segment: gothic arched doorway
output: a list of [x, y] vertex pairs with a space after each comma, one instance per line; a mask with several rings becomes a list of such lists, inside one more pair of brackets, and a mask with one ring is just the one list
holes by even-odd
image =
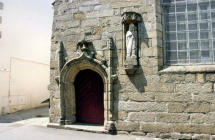
[[76, 114], [76, 118], [77, 122], [85, 123], [100, 124], [104, 125], [104, 85], [103, 80], [99, 74], [91, 70], [87, 69], [85, 70], [81, 70], [77, 75], [74, 83], [75, 87]]

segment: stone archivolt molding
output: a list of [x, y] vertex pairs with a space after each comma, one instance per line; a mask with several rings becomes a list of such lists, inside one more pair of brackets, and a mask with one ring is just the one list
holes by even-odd
[[89, 69], [98, 73], [102, 78], [103, 79], [105, 95], [109, 95], [105, 92], [108, 91], [107, 86], [108, 83], [107, 78], [107, 73], [104, 67], [100, 65], [100, 63], [94, 59], [91, 58], [84, 53], [83, 52], [81, 56], [70, 61], [66, 63], [61, 71], [60, 78], [60, 89], [61, 109], [61, 124], [71, 124], [75, 122], [76, 120], [75, 116], [76, 112], [75, 101], [75, 91], [74, 82], [77, 74], [82, 70]]
[[[102, 64], [102, 62], [96, 59], [94, 59], [90, 57], [84, 53], [82, 53], [79, 57], [69, 61], [69, 62], [66, 63], [61, 71], [60, 81], [65, 82], [66, 79], [64, 78], [66, 78], [65, 75], [70, 69], [74, 68], [78, 68], [82, 67], [78, 65], [91, 65], [93, 67], [94, 65], [94, 67], [99, 69], [104, 75], [105, 76], [107, 77], [107, 74], [105, 69], [108, 68], [104, 65], [100, 65]], [[102, 73], [99, 73], [101, 77], [104, 77], [100, 74]]]
[[[111, 91], [112, 85], [111, 87], [112, 80], [116, 79], [116, 75], [112, 76], [110, 64], [107, 68], [104, 64], [103, 66], [103, 62], [91, 56], [85, 51], [83, 51], [79, 57], [71, 60], [65, 64], [61, 71], [60, 76], [59, 84], [60, 90], [60, 97], [61, 115], [60, 124], [63, 125], [69, 125], [75, 122], [76, 122], [76, 114], [75, 95], [75, 91], [74, 82], [77, 75], [81, 70], [89, 69], [96, 72], [100, 75], [103, 80], [104, 86], [104, 117], [105, 119], [104, 126], [106, 129], [110, 129], [109, 126], [112, 126], [112, 114], [113, 110], [112, 105], [112, 89]], [[109, 51], [111, 55], [111, 47], [107, 46], [109, 50]], [[81, 47], [85, 47], [82, 45], [86, 44], [86, 42], [83, 44], [81, 44]], [[111, 44], [110, 40], [108, 40], [108, 43]]]

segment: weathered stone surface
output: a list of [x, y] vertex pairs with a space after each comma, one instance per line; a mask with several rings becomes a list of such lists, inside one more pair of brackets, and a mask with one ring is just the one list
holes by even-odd
[[185, 81], [188, 82], [195, 82], [196, 81], [196, 77], [195, 74], [186, 74]]
[[74, 15], [74, 19], [81, 19], [85, 18], [85, 15], [82, 13], [75, 13]]
[[120, 112], [117, 111], [116, 114], [118, 114], [118, 119], [121, 120], [126, 120], [127, 116], [128, 118], [128, 113], [124, 111]]
[[156, 75], [145, 75], [145, 78], [148, 83], [156, 82], [160, 82], [160, 76]]
[[171, 101], [180, 102], [188, 102], [192, 101], [192, 95], [193, 94], [189, 93], [184, 92], [186, 93], [181, 92], [183, 93], [173, 93], [171, 96]]
[[206, 74], [206, 81], [215, 82], [215, 75], [213, 74]]
[[210, 110], [211, 112], [215, 112], [215, 103], [211, 103], [213, 104], [210, 104]]
[[197, 81], [201, 83], [204, 83], [205, 81], [205, 74], [197, 74]]
[[175, 113], [180, 113], [184, 112], [191, 113], [208, 113], [210, 109], [210, 104], [208, 103], [169, 103], [168, 106], [168, 112]]
[[154, 122], [155, 120], [156, 114], [154, 113], [140, 112], [131, 112], [133, 113], [129, 113], [128, 118], [128, 120], [133, 121], [150, 122]]
[[[59, 47], [59, 42], [63, 41], [67, 55], [65, 59], [70, 62], [80, 56], [81, 51], [77, 49], [77, 44], [81, 39], [92, 43], [91, 49], [95, 56], [89, 61], [82, 61], [74, 66], [67, 65], [67, 69], [71, 69], [68, 76], [61, 79], [74, 79], [79, 70], [90, 69], [99, 73], [104, 81], [104, 114], [105, 122], [111, 122], [116, 123], [116, 128], [119, 133], [138, 135], [143, 135], [174, 139], [208, 139], [208, 136], [215, 134], [215, 114], [215, 100], [214, 89], [215, 76], [214, 72], [215, 68], [213, 65], [173, 66], [166, 66], [165, 61], [163, 37], [162, 9], [160, 5], [160, 0], [102, 0], [76, 0], [66, 1], [56, 0], [54, 4], [54, 18], [52, 40], [50, 68], [51, 69], [50, 80], [50, 87], [49, 85], [51, 103], [50, 114], [50, 122], [58, 123], [61, 117], [60, 102], [60, 90], [59, 86], [56, 82], [55, 77], [60, 76], [58, 58], [56, 54]], [[126, 12], [135, 12], [141, 16], [143, 22], [137, 25], [138, 29], [139, 49], [138, 58], [138, 67], [135, 75], [128, 75], [124, 69], [125, 59], [125, 34], [127, 30], [122, 23], [122, 19], [121, 15]], [[75, 103], [75, 87], [71, 84], [75, 81], [69, 80], [67, 82], [63, 81], [62, 83], [67, 85], [66, 92], [67, 110], [66, 114], [68, 119], [76, 113]], [[119, 78], [115, 81], [110, 78], [114, 74]], [[104, 68], [104, 74], [98, 70], [100, 66]], [[112, 41], [107, 40], [111, 37]], [[98, 65], [92, 62], [98, 62]], [[104, 60], [101, 64], [100, 60]]]
[[168, 106], [168, 112], [171, 113], [181, 113], [185, 111], [186, 105], [187, 104], [181, 103], [169, 103]]
[[186, 124], [180, 123], [181, 124], [176, 124], [173, 126], [174, 130], [174, 132], [187, 133], [200, 133], [200, 132], [199, 128], [195, 125]]
[[148, 102], [144, 102], [140, 103], [136, 102], [129, 102], [119, 101], [118, 104], [118, 110], [125, 111], [140, 111], [155, 112], [166, 112], [167, 110], [167, 105], [164, 103]]
[[[85, 19], [87, 20], [83, 20], [81, 24], [83, 27], [94, 26], [99, 26], [99, 20], [95, 19]], [[79, 24], [80, 26], [80, 23]]]
[[214, 113], [211, 113], [207, 114], [192, 114], [191, 117], [191, 123], [196, 124], [215, 124], [215, 114]]
[[187, 109], [186, 107], [185, 112], [192, 113], [199, 113], [197, 112], [204, 113], [208, 113], [209, 112], [210, 104], [208, 103], [190, 103], [188, 104], [187, 105]]
[[189, 124], [175, 124], [174, 126], [174, 130], [175, 132], [186, 133], [193, 133], [200, 134], [198, 133], [209, 134], [214, 134], [215, 132], [215, 128], [214, 130], [215, 126], [213, 125], [205, 125]]
[[119, 1], [116, 1], [111, 3], [111, 7], [114, 8], [127, 7], [129, 5], [130, 6], [134, 6], [143, 5], [144, 3], [144, 1], [134, 1], [136, 2], [129, 1], [123, 2], [123, 3]]
[[52, 114], [54, 118], [55, 117], [58, 117], [59, 118], [61, 114], [60, 105], [60, 99], [56, 99], [52, 98], [54, 99], [50, 99], [50, 106], [51, 106], [49, 110], [49, 114]]
[[[111, 9], [112, 10], [108, 9], [104, 10], [106, 9], [104, 9], [99, 11], [95, 11], [94, 11], [86, 14], [86, 17], [89, 18], [93, 18], [106, 17], [113, 16], [113, 10]], [[97, 8], [99, 8], [99, 9], [103, 7], [98, 7], [98, 6], [94, 8], [97, 10]]]
[[124, 92], [122, 94], [121, 92], [116, 95], [114, 97], [115, 100], [118, 100], [121, 101], [119, 100], [123, 101], [127, 101], [129, 99], [128, 94]]
[[193, 97], [193, 101], [196, 102], [214, 102], [215, 101], [214, 98], [215, 100], [215, 95], [212, 93], [205, 93], [203, 94], [194, 94]]
[[163, 123], [142, 123], [140, 127], [142, 128], [140, 128], [142, 132], [173, 132], [173, 127], [174, 126]]
[[58, 61], [56, 60], [54, 60], [50, 62], [50, 68], [52, 69], [56, 69], [58, 66]]
[[156, 117], [156, 121], [158, 122], [173, 123], [184, 123], [189, 122], [189, 114], [181, 113], [159, 113]]
[[156, 82], [152, 83], [146, 84], [148, 85], [144, 87], [145, 89], [145, 91], [152, 92], [169, 92], [170, 93], [174, 91], [174, 84], [170, 84], [169, 82], [169, 84], [165, 83], [157, 83]]
[[150, 93], [146, 92], [142, 92], [144, 93], [129, 93], [128, 96], [131, 101], [141, 102], [146, 101], [155, 101], [155, 93], [149, 92]]
[[72, 21], [68, 21], [63, 23], [66, 29], [78, 27], [80, 24], [80, 20], [74, 20]]
[[212, 91], [213, 87], [212, 83], [206, 83], [202, 84], [177, 84], [176, 87], [176, 92], [181, 92], [196, 93], [209, 93], [213, 91], [213, 89]]
[[123, 122], [119, 121], [121, 122], [118, 121], [115, 125], [117, 129], [117, 130], [124, 131], [138, 131], [139, 129], [139, 124], [134, 122]]
[[155, 101], [160, 102], [166, 102], [164, 101], [168, 102], [171, 101], [172, 94], [170, 93], [161, 93], [159, 92], [155, 94]]
[[215, 134], [215, 125], [205, 125], [201, 124], [203, 125], [198, 125], [198, 127], [200, 131], [200, 133], [207, 134]]
[[185, 76], [187, 75], [181, 74], [175, 74], [171, 75], [172, 82], [181, 82], [185, 81]]

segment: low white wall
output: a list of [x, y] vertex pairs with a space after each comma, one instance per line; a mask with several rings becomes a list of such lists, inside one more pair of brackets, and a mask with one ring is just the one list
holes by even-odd
[[[9, 78], [9, 89], [8, 96], [4, 96], [2, 100], [3, 100], [4, 104], [3, 105], [4, 110], [3, 114], [7, 113], [11, 113], [20, 110], [33, 108], [45, 105], [40, 103], [49, 98], [49, 92], [47, 88], [49, 84], [49, 65], [35, 62], [21, 59], [17, 58], [11, 58], [11, 64]], [[3, 80], [2, 83], [3, 85], [7, 85], [6, 84]]]
[[0, 114], [3, 114], [9, 111], [7, 109], [8, 104], [8, 100], [6, 99], [8, 99], [9, 89], [9, 71], [1, 69], [0, 70]]

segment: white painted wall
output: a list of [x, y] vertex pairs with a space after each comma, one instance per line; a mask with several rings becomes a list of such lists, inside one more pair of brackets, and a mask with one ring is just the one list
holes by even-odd
[[8, 105], [8, 100], [7, 102], [9, 90], [9, 71], [7, 70], [0, 69], [0, 114], [3, 114], [4, 112], [8, 112], [8, 110], [6, 110]]
[[[18, 58], [11, 58], [11, 63], [10, 72], [2, 72], [2, 75], [3, 79], [0, 79], [0, 83], [5, 86], [3, 87], [0, 86], [0, 90], [5, 89], [0, 94], [2, 102], [1, 108], [1, 112], [2, 114], [15, 112], [19, 110], [28, 109], [37, 107], [42, 106], [48, 104], [41, 104], [41, 102], [49, 98], [49, 92], [47, 86], [48, 88], [49, 82], [49, 65], [32, 61], [30, 61]], [[10, 84], [5, 84], [8, 83]]]
[[[18, 110], [22, 109], [26, 109], [36, 107], [41, 105], [40, 102], [48, 98], [49, 93], [47, 89], [49, 82], [49, 66], [46, 64], [49, 64], [50, 52], [51, 38], [51, 34], [53, 14], [52, 6], [51, 3], [55, 0], [0, 0], [4, 5], [3, 10], [0, 10], [0, 14], [2, 17], [2, 24], [0, 24], [0, 31], [2, 31], [2, 37], [0, 40], [0, 69], [9, 69], [10, 72], [0, 71], [0, 112], [9, 113]], [[18, 57], [23, 59], [12, 58], [10, 63], [10, 57]], [[8, 78], [10, 75], [10, 83]], [[32, 61], [25, 61], [27, 60], [34, 60]]]

